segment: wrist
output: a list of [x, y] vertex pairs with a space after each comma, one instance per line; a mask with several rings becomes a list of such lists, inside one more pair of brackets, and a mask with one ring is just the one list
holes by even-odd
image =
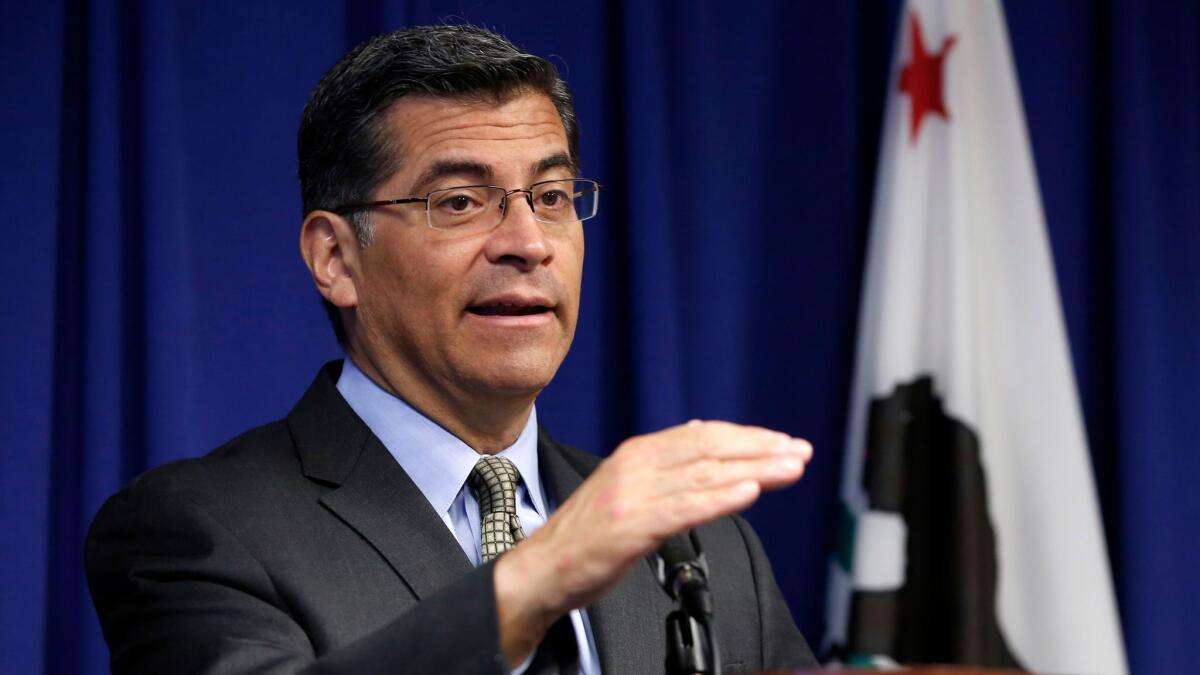
[[558, 609], [554, 599], [557, 595], [549, 582], [553, 580], [543, 575], [544, 568], [527, 540], [524, 544], [513, 549], [499, 558], [494, 565], [494, 582], [501, 646], [508, 664], [513, 667], [528, 659], [554, 622], [567, 611]]

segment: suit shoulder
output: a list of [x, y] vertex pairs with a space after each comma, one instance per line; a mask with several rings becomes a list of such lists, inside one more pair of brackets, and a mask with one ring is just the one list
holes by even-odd
[[107, 500], [97, 516], [99, 521], [118, 504], [137, 504], [145, 508], [189, 502], [218, 510], [236, 506], [289, 476], [301, 477], [298, 469], [286, 470], [298, 466], [299, 461], [289, 429], [284, 421], [275, 421], [247, 431], [200, 457], [175, 460], [149, 470], [136, 477]]
[[289, 429], [284, 421], [278, 420], [246, 431], [201, 457], [175, 460], [149, 470], [133, 479], [124, 489], [144, 489], [176, 483], [201, 485], [230, 478], [235, 474], [249, 470], [265, 469], [287, 461], [295, 462], [296, 455]]

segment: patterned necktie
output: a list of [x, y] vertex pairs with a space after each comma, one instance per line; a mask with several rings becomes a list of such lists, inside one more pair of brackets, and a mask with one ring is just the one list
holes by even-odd
[[[467, 481], [479, 504], [481, 519], [481, 553], [484, 564], [491, 561], [525, 538], [516, 510], [516, 490], [521, 475], [509, 459], [495, 456], [483, 456], [478, 460]], [[555, 623], [537, 649], [525, 675], [577, 675], [579, 671], [579, 656], [574, 630], [569, 618], [565, 615]]]
[[516, 510], [516, 489], [520, 479], [519, 472], [510, 460], [496, 456], [484, 456], [478, 460], [468, 479], [468, 483], [478, 502], [481, 516], [481, 548], [482, 562], [487, 563], [511, 548], [525, 538]]

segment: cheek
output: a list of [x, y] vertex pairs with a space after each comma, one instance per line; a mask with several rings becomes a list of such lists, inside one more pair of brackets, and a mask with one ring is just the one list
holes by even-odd
[[578, 236], [570, 240], [565, 250], [568, 254], [569, 260], [564, 260], [567, 270], [564, 280], [569, 286], [577, 312], [580, 300], [584, 254], [585, 250], [582, 232]]
[[360, 304], [359, 311], [362, 319], [394, 333], [399, 329], [412, 329], [428, 323], [428, 314], [421, 313], [431, 306], [430, 289], [435, 287], [427, 277], [427, 270], [416, 261], [394, 252], [395, 244], [377, 240], [370, 248], [370, 255], [363, 255], [363, 268], [358, 286], [360, 290]]
[[405, 262], [408, 266], [403, 274], [397, 275], [397, 282], [393, 295], [393, 301], [404, 307], [404, 313], [409, 320], [424, 323], [410, 327], [413, 331], [426, 332], [445, 330], [447, 323], [456, 323], [461, 317], [464, 289], [470, 270], [470, 256], [461, 250], [447, 248], [443, 250], [425, 251], [420, 259], [410, 258]]
[[454, 289], [450, 281], [433, 274], [433, 269], [425, 268], [411, 274], [406, 275], [402, 283], [397, 284], [391, 299], [400, 310], [401, 318], [409, 323], [408, 328], [414, 332], [423, 333], [435, 332], [443, 329], [444, 323], [454, 317]]
[[377, 289], [391, 301], [418, 306], [429, 302], [453, 285], [456, 256], [452, 249], [431, 245], [435, 243], [421, 238], [405, 236], [397, 233], [387, 238], [379, 237], [370, 248], [372, 255], [364, 261], [369, 264], [368, 274], [376, 283]]

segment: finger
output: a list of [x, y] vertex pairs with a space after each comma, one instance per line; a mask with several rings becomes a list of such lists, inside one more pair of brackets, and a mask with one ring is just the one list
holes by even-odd
[[663, 500], [656, 510], [657, 515], [653, 524], [656, 530], [656, 537], [661, 539], [724, 516], [741, 511], [750, 506], [761, 493], [760, 483], [752, 480], [747, 480], [709, 489], [682, 493]]
[[722, 460], [727, 459], [750, 458], [784, 455], [798, 455], [806, 461], [811, 456], [812, 448], [808, 442], [765, 428], [739, 425], [726, 422], [694, 420], [685, 425], [667, 430], [659, 440], [667, 447], [662, 448], [660, 460], [664, 466], [671, 466], [706, 458]]
[[805, 463], [801, 456], [791, 454], [749, 459], [721, 460], [705, 458], [687, 464], [683, 464], [668, 472], [659, 484], [662, 493], [671, 494], [716, 488], [752, 479], [765, 489], [776, 489], [793, 483], [803, 475]]

